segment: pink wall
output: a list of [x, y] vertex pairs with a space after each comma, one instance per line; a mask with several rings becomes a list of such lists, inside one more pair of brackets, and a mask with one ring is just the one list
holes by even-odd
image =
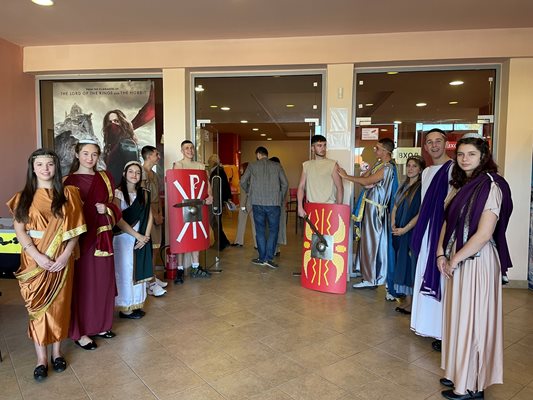
[[0, 216], [10, 216], [5, 203], [14, 193], [22, 189], [24, 185], [28, 155], [36, 148], [36, 120], [34, 76], [23, 74], [23, 49], [18, 46], [0, 38], [0, 136], [2, 151], [2, 171], [0, 175]]

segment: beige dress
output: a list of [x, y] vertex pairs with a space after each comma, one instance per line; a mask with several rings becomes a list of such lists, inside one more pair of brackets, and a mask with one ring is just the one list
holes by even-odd
[[[445, 370], [444, 376], [454, 382], [456, 393], [465, 394], [467, 390], [480, 391], [494, 384], [503, 384], [503, 332], [501, 272], [499, 258], [494, 244], [492, 240], [486, 244], [473, 259], [467, 259], [454, 271], [453, 278], [448, 281], [444, 297], [443, 312], [442, 355], [441, 367]], [[499, 217], [502, 196], [500, 189], [493, 182], [484, 210], [489, 210]]]

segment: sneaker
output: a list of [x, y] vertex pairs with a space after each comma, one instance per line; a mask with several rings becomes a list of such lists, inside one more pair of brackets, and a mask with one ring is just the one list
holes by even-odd
[[265, 265], [265, 262], [259, 259], [259, 258], [255, 258], [250, 261], [253, 263], [253, 264], [262, 266]]
[[162, 288], [165, 288], [168, 284], [167, 282], [159, 280], [156, 276], [155, 281], [155, 283]]
[[167, 291], [155, 283], [151, 283], [147, 288], [147, 294], [155, 297], [159, 297], [164, 295]]
[[386, 301], [390, 301], [392, 302], [397, 300], [397, 298], [392, 295], [387, 291], [386, 294], [385, 299]]
[[271, 260], [268, 260], [264, 262], [264, 265], [269, 267], [275, 269], [279, 267], [280, 266], [276, 264], [276, 263]]
[[378, 288], [376, 287], [378, 286], [374, 285], [368, 281], [364, 281], [364, 280], [359, 283], [352, 286], [355, 289], [359, 289], [366, 288], [373, 289]]
[[193, 278], [210, 278], [211, 274], [211, 273], [200, 267], [196, 268], [191, 268], [190, 275]]

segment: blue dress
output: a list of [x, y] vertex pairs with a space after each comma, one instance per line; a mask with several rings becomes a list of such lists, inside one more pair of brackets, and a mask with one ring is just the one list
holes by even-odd
[[[394, 274], [394, 289], [397, 294], [412, 295], [413, 289], [416, 265], [416, 258], [412, 253], [410, 246], [413, 228], [405, 234], [400, 236], [393, 236], [393, 245], [396, 256], [396, 260]], [[397, 196], [396, 201], [395, 227], [400, 228], [405, 226], [419, 213], [421, 201], [421, 187], [420, 183], [414, 183], [418, 186], [412, 196], [405, 194], [409, 187], [407, 186], [401, 188]]]

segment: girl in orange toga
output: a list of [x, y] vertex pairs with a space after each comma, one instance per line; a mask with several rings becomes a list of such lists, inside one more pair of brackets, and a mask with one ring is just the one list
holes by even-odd
[[28, 160], [27, 180], [24, 189], [15, 195], [7, 204], [14, 216], [14, 227], [17, 238], [22, 247], [21, 265], [16, 274], [29, 316], [28, 335], [34, 342], [37, 355], [37, 366], [34, 371], [34, 378], [39, 381], [47, 377], [48, 369], [47, 345], [52, 344], [51, 364], [56, 372], [63, 372], [66, 368], [67, 364], [60, 351], [60, 342], [68, 336], [71, 311], [71, 300], [74, 270], [74, 251], [79, 235], [86, 231], [81, 201], [78, 189], [72, 186], [62, 186], [59, 159], [53, 151], [39, 149], [32, 153]]

